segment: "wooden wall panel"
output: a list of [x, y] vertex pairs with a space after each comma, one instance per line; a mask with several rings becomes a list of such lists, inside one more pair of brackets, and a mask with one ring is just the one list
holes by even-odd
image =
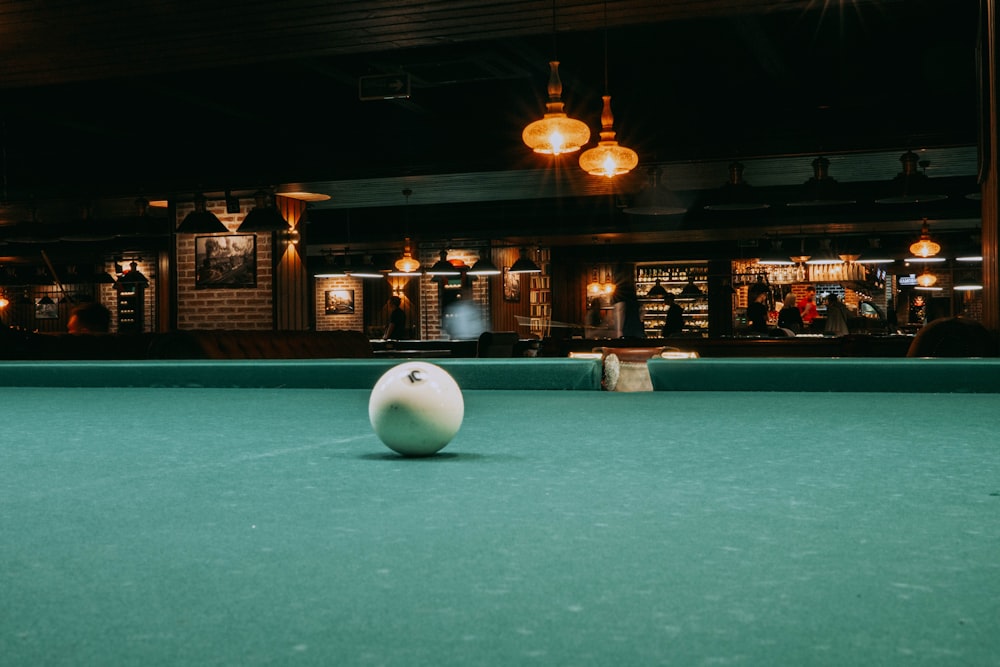
[[289, 222], [293, 232], [297, 232], [298, 243], [289, 243], [280, 233], [275, 235], [274, 247], [276, 259], [274, 274], [274, 318], [276, 330], [308, 330], [313, 320], [309, 290], [309, 283], [304, 254], [306, 245], [305, 232], [306, 225], [299, 225], [305, 212], [306, 204], [301, 201], [280, 196], [275, 198], [278, 209], [284, 219]]

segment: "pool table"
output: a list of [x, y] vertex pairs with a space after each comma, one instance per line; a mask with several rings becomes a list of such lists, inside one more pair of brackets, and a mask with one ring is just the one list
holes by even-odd
[[672, 390], [626, 393], [572, 389], [465, 388], [465, 423], [451, 444], [432, 458], [405, 459], [379, 444], [367, 420], [368, 389], [255, 382], [246, 364], [210, 365], [213, 383], [190, 382], [197, 364], [178, 377], [141, 362], [71, 364], [37, 382], [0, 363], [3, 432], [0, 468], [0, 665], [463, 665], [996, 665], [1000, 659], [1000, 395], [993, 393], [806, 391]]

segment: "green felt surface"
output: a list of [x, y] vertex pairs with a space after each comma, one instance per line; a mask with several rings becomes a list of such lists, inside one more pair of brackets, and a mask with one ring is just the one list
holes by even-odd
[[453, 442], [437, 457], [405, 460], [378, 444], [367, 422], [367, 390], [0, 388], [6, 415], [0, 472], [0, 663], [4, 665], [857, 665], [995, 665], [1000, 649], [1000, 455], [996, 442], [995, 395], [868, 394], [732, 393], [466, 391], [466, 421]]
[[[397, 358], [377, 359], [269, 360], [70, 361], [60, 362], [0, 362], [0, 386], [75, 387], [223, 387], [361, 389], [371, 389], [384, 372], [409, 360]], [[512, 389], [563, 390], [601, 390], [602, 367], [599, 360], [559, 358], [449, 359], [413, 359], [437, 365], [447, 370], [465, 390]]]
[[654, 358], [647, 362], [652, 388], [659, 391], [770, 391], [968, 393], [1000, 393], [1000, 358], [911, 358], [893, 359], [853, 358], [806, 359], [800, 358], [721, 358], [673, 359]]

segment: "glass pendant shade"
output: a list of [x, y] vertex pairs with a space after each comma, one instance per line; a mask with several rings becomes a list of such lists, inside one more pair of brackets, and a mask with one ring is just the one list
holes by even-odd
[[410, 238], [406, 237], [403, 256], [394, 263], [395, 268], [399, 271], [405, 273], [415, 273], [420, 267], [420, 263], [412, 256], [411, 243]]
[[939, 253], [941, 249], [940, 245], [932, 240], [929, 235], [929, 226], [926, 218], [923, 223], [919, 240], [910, 245], [909, 249], [913, 256], [926, 258], [935, 256]]
[[627, 173], [638, 166], [638, 155], [631, 149], [621, 146], [615, 139], [614, 122], [609, 95], [604, 95], [603, 99], [602, 124], [601, 139], [596, 147], [583, 152], [579, 159], [579, 164], [588, 174], [610, 178], [619, 175]]
[[568, 117], [563, 109], [564, 105], [561, 100], [562, 86], [558, 71], [559, 61], [551, 61], [548, 88], [549, 100], [546, 105], [547, 110], [542, 119], [531, 123], [522, 131], [522, 138], [525, 144], [537, 153], [557, 155], [577, 151], [590, 140], [590, 129], [584, 122]]
[[933, 274], [925, 267], [924, 272], [920, 274], [917, 278], [917, 282], [920, 287], [931, 287], [935, 285], [937, 281], [937, 277]]

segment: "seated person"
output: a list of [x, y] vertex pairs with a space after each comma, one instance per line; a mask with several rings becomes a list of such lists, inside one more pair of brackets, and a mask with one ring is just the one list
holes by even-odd
[[70, 334], [105, 334], [110, 332], [111, 314], [108, 308], [97, 302], [87, 302], [75, 306], [70, 313], [67, 329]]

